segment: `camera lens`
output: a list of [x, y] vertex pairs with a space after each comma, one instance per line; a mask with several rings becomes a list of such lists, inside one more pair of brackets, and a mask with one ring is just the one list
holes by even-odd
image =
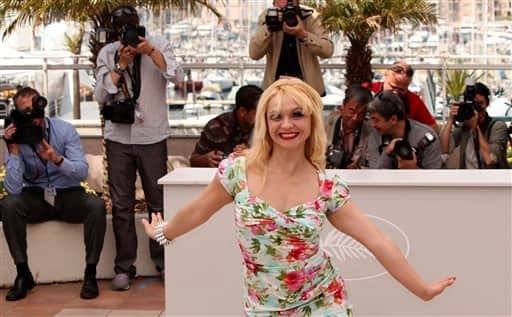
[[283, 15], [283, 19], [288, 26], [293, 27], [297, 26], [298, 24], [298, 23], [295, 11], [292, 9], [288, 9], [290, 10], [286, 10]]
[[396, 141], [393, 151], [394, 154], [405, 160], [412, 160], [413, 158], [413, 150], [409, 143], [406, 140]]

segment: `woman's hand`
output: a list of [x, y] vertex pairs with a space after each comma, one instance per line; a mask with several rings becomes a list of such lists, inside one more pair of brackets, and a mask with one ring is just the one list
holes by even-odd
[[424, 301], [429, 301], [433, 299], [435, 297], [440, 294], [448, 287], [454, 284], [456, 277], [452, 276], [433, 283], [429, 285], [428, 286], [426, 290], [424, 295], [420, 296]]
[[151, 239], [155, 240], [156, 230], [156, 226], [163, 221], [161, 214], [162, 213], [152, 213], [151, 216], [151, 223], [150, 221], [149, 223], [147, 219], [142, 219], [142, 223], [144, 227], [146, 233]]

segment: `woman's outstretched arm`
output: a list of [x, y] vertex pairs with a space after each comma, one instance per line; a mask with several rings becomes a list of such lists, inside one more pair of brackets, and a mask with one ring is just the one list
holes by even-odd
[[408, 262], [394, 242], [387, 236], [380, 232], [374, 224], [363, 214], [350, 199], [346, 204], [340, 207], [334, 212], [329, 215], [328, 218], [332, 225], [339, 230], [349, 235], [361, 243], [374, 254], [377, 259], [392, 276], [414, 294], [424, 300], [427, 301], [442, 293], [446, 287], [451, 286], [455, 281], [455, 277], [448, 277], [433, 283], [426, 283]]
[[[225, 189], [220, 182], [217, 174], [207, 187], [195, 198], [177, 211], [177, 213], [172, 217], [164, 228], [164, 235], [168, 240], [172, 240], [190, 231], [204, 223], [214, 214], [225, 205], [231, 202], [233, 198]], [[153, 214], [151, 224], [146, 219], [142, 219], [147, 235], [154, 239], [156, 226], [161, 219], [161, 216]]]

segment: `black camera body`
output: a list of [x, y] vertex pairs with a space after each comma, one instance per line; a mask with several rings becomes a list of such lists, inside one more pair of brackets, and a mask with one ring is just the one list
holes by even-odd
[[106, 28], [100, 27], [95, 30], [96, 40], [100, 44], [102, 45], [116, 41], [119, 37], [121, 43], [124, 45], [128, 45], [134, 47], [136, 47], [141, 41], [138, 36], [146, 37], [145, 27], [140, 25], [136, 26], [130, 25], [128, 24], [123, 26], [120, 32], [113, 29]]
[[350, 153], [345, 152], [344, 149], [339, 146], [330, 146], [327, 151], [326, 157], [327, 165], [328, 168], [341, 169], [347, 168], [347, 167], [351, 162], [352, 161], [350, 155]]
[[116, 101], [111, 104], [104, 105], [101, 112], [105, 120], [109, 120], [113, 123], [124, 124], [133, 124], [135, 121], [135, 115], [136, 101], [131, 98], [120, 101]]
[[458, 122], [462, 122], [466, 120], [470, 119], [475, 115], [475, 111], [477, 112], [482, 110], [482, 105], [474, 100], [476, 93], [474, 81], [470, 78], [465, 80], [465, 85], [466, 85], [463, 96], [463, 102], [459, 103], [459, 108], [457, 114], [454, 119]]
[[422, 151], [429, 145], [435, 141], [435, 135], [427, 131], [424, 136], [418, 143], [414, 148], [407, 140], [403, 139], [396, 142], [394, 148], [392, 152], [393, 155], [399, 157], [404, 160], [413, 160], [413, 153], [417, 153]]
[[138, 36], [142, 37], [146, 37], [145, 27], [139, 25], [135, 26], [128, 24], [127, 24], [122, 27], [120, 34], [120, 40], [123, 45], [128, 45], [134, 47], [136, 47], [141, 41]]
[[[268, 8], [265, 18], [265, 22], [268, 28], [272, 32], [274, 32], [282, 30], [283, 23], [286, 23], [289, 27], [294, 27], [298, 25], [298, 21], [297, 16], [303, 19], [301, 7], [297, 5], [294, 5], [292, 1], [289, 0], [286, 6], [282, 8]], [[281, 17], [279, 13], [282, 13]]]
[[396, 141], [392, 153], [392, 155], [399, 157], [404, 160], [412, 160], [413, 158], [413, 152], [417, 152], [416, 151], [408, 141], [404, 139]]
[[18, 109], [13, 109], [10, 113], [5, 122], [5, 126], [8, 126], [12, 122], [16, 128], [16, 133], [13, 134], [12, 141], [17, 144], [39, 144], [43, 138], [43, 130], [41, 126], [35, 125], [33, 123], [33, 119], [37, 119], [44, 118], [44, 110], [47, 104], [47, 99], [39, 95], [32, 97], [32, 109], [23, 111]]

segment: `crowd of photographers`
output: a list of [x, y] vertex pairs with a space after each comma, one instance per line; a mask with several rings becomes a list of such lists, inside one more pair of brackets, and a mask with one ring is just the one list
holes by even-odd
[[[131, 6], [120, 6], [112, 12], [112, 29], [102, 35], [116, 39], [102, 48], [97, 58], [95, 95], [102, 108], [102, 114], [106, 122], [104, 131], [108, 168], [108, 181], [113, 204], [113, 226], [117, 253], [113, 265], [115, 273], [111, 286], [113, 290], [127, 290], [136, 271], [137, 242], [134, 215], [136, 172], [140, 175], [149, 213], [163, 211], [163, 192], [156, 180], [167, 173], [167, 139], [170, 135], [166, 103], [166, 85], [168, 81], [179, 82], [183, 80], [183, 70], [176, 60], [169, 42], [162, 38], [147, 36], [144, 27], [140, 26], [137, 11]], [[342, 104], [327, 122], [328, 147], [326, 151], [328, 169], [418, 169], [459, 168], [466, 169], [507, 168], [506, 151], [510, 133], [504, 122], [491, 118], [485, 109], [489, 106], [490, 90], [482, 83], [467, 82], [463, 101], [452, 104], [448, 121], [441, 130], [421, 99], [408, 89], [414, 72], [408, 63], [399, 61], [389, 67], [382, 83], [348, 87]], [[105, 231], [105, 205], [99, 197], [87, 194], [79, 184], [87, 178], [88, 168], [78, 133], [72, 125], [62, 120], [44, 117], [46, 99], [34, 89], [27, 87], [19, 90], [14, 99], [15, 108], [5, 122], [4, 138], [7, 148], [5, 187], [9, 195], [0, 201], [0, 214], [7, 243], [17, 269], [16, 281], [6, 296], [7, 300], [21, 300], [35, 284], [27, 259], [26, 224], [54, 220], [84, 224], [86, 260], [81, 298], [88, 299], [97, 297], [96, 268], [102, 248]], [[250, 42], [249, 55], [256, 60], [267, 56], [263, 89], [277, 79], [284, 77], [299, 77], [312, 86], [321, 95], [325, 93], [318, 58], [331, 57], [334, 44], [329, 40], [316, 12], [293, 1], [274, 0], [275, 7], [264, 11], [260, 16], [257, 29]], [[196, 167], [217, 167], [220, 161], [232, 152], [241, 152], [249, 147], [258, 100], [263, 90], [257, 86], [247, 85], [238, 89], [235, 110], [218, 116], [207, 123], [190, 158], [190, 165]], [[163, 249], [151, 240], [150, 255], [157, 270], [164, 275]]]

